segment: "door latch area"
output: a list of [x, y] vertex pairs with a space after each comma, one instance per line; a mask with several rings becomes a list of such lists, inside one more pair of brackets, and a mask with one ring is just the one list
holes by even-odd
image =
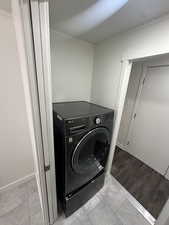
[[48, 165], [44, 167], [45, 172], [49, 171], [50, 169], [50, 165]]

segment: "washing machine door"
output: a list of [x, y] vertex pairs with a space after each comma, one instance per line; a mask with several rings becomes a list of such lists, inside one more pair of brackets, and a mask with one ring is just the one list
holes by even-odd
[[107, 159], [109, 151], [110, 145], [110, 134], [108, 130], [105, 128], [101, 127], [92, 130], [85, 135], [76, 146], [72, 156], [72, 166], [74, 171], [79, 174], [95, 173], [96, 174], [100, 172], [105, 166]]

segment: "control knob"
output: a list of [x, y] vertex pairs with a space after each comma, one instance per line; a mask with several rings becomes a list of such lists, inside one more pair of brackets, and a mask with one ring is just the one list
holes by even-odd
[[96, 117], [95, 120], [95, 124], [97, 125], [101, 124], [101, 119], [98, 117]]

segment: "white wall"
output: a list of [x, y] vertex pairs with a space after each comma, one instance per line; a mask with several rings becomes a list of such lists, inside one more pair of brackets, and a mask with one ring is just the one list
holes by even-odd
[[15, 32], [13, 22], [11, 16], [5, 13], [0, 11], [0, 27], [1, 31], [0, 48], [0, 70], [1, 74], [0, 79], [0, 100], [1, 104], [0, 117], [0, 180], [0, 188], [26, 176], [28, 176], [34, 172], [34, 164], [33, 160], [32, 147], [29, 132], [26, 109], [20, 69], [16, 43]]
[[[97, 45], [95, 53], [94, 72], [93, 80], [92, 85], [92, 101], [96, 103], [111, 107], [117, 109], [119, 97], [119, 90], [122, 78], [121, 73], [122, 66], [121, 59], [126, 58], [135, 58], [146, 57], [152, 55], [162, 54], [168, 52], [169, 52], [169, 16], [167, 16], [154, 22], [117, 35], [110, 39], [104, 41]], [[169, 206], [168, 201], [166, 207], [162, 212], [162, 216], [157, 222], [157, 224], [166, 224], [168, 216], [167, 211], [168, 213]], [[113, 148], [109, 160], [109, 165], [111, 165], [113, 156]], [[116, 132], [114, 138], [114, 143], [116, 139]], [[117, 122], [116, 131], [118, 130], [118, 124]], [[127, 75], [127, 72], [122, 74]], [[120, 110], [119, 117], [121, 114]], [[118, 118], [119, 123], [120, 118]], [[123, 97], [120, 98], [123, 100]]]
[[90, 101], [91, 92], [91, 88], [93, 68], [93, 64], [94, 46], [84, 41], [78, 40], [64, 34], [58, 33], [57, 31], [51, 30], [51, 56], [52, 82], [53, 102], [65, 101], [84, 100]]
[[145, 57], [151, 55], [161, 54], [164, 52], [169, 51], [169, 16], [166, 16], [149, 24], [136, 28], [124, 33], [119, 34], [108, 40], [102, 42], [96, 46], [94, 68], [94, 73], [92, 87], [92, 100], [96, 103], [101, 104], [105, 106], [111, 107], [116, 109], [117, 105], [116, 104], [118, 100], [118, 90], [120, 82], [121, 65], [122, 65], [121, 61], [123, 57], [136, 58]]
[[126, 95], [124, 107], [122, 116], [120, 126], [118, 138], [118, 144], [125, 149], [128, 141], [127, 138], [130, 125], [133, 113], [135, 103], [138, 90], [139, 86], [140, 79], [142, 75], [142, 71], [143, 63], [141, 62], [136, 62], [138, 63], [134, 63], [132, 69], [129, 81], [127, 93]]

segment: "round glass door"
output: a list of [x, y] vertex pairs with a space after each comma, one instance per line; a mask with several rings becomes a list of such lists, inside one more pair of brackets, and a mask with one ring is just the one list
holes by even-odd
[[73, 153], [72, 160], [72, 166], [75, 172], [79, 174], [84, 174], [92, 172], [97, 172], [101, 171], [104, 167], [105, 166], [109, 150], [110, 142], [110, 136], [108, 130], [105, 128], [96, 128], [85, 135], [77, 145]]

